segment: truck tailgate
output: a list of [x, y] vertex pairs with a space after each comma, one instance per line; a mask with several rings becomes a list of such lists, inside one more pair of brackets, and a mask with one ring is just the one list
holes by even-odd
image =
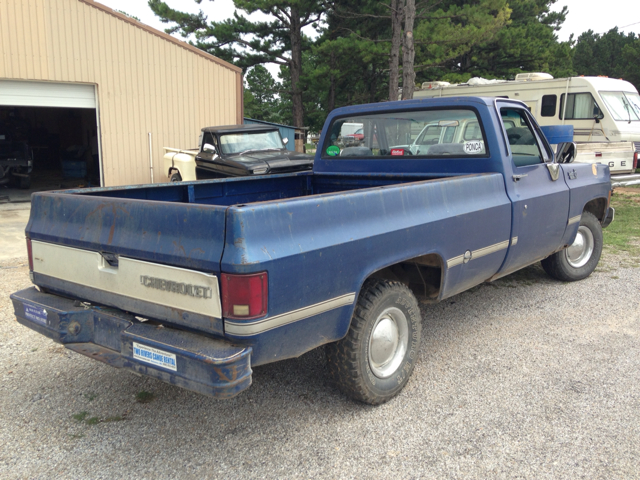
[[218, 334], [222, 332], [218, 277], [224, 242], [225, 207], [217, 206], [115, 198], [59, 193], [40, 193], [33, 196], [31, 215], [27, 230], [32, 250], [34, 283], [72, 297], [121, 308], [146, 317], [152, 317]]

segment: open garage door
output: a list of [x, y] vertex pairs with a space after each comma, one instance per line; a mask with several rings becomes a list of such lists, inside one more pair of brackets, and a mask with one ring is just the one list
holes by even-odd
[[29, 106], [96, 109], [97, 105], [95, 97], [95, 85], [77, 84], [66, 84], [47, 82], [0, 80], [0, 105], [7, 106]]
[[0, 80], [0, 170], [0, 200], [17, 201], [28, 200], [31, 192], [36, 191], [94, 186], [102, 185], [96, 91], [95, 86], [85, 84]]

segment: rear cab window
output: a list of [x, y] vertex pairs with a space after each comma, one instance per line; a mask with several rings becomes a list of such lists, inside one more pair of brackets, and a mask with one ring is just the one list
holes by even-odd
[[[333, 121], [328, 130], [322, 150], [322, 158], [339, 159], [343, 157], [380, 158], [391, 159], [399, 157], [418, 156], [423, 157], [459, 157], [488, 156], [485, 133], [475, 111], [468, 109], [430, 109], [360, 115], [356, 117], [338, 118]], [[358, 135], [344, 135], [346, 124], [360, 124], [362, 133]]]

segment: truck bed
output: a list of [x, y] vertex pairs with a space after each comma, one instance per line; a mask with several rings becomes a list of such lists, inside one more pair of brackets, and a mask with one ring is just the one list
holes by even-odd
[[227, 206], [275, 200], [289, 199], [311, 195], [333, 193], [439, 178], [431, 175], [407, 176], [375, 175], [320, 175], [308, 173], [301, 174], [286, 174], [258, 177], [247, 177], [153, 185], [141, 185], [126, 187], [101, 188], [65, 191], [64, 193], [112, 198], [184, 203], [203, 205]]
[[[270, 284], [277, 285], [269, 294], [269, 317], [346, 294], [353, 296], [368, 268], [374, 271], [395, 262], [436, 251], [445, 260], [465, 252], [447, 239], [452, 235], [462, 235], [481, 224], [486, 228], [476, 232], [471, 243], [480, 247], [503, 243], [509, 238], [511, 208], [502, 175], [487, 173], [441, 179], [391, 176], [287, 175], [257, 178], [74, 191], [38, 193], [33, 195], [31, 218], [27, 228], [33, 249], [33, 283], [50, 291], [213, 334], [230, 334], [230, 325], [224, 326], [220, 309], [218, 278], [221, 272], [241, 274], [268, 270]], [[214, 295], [198, 303], [207, 302], [208, 313], [191, 308], [186, 296], [184, 305], [164, 302], [161, 292], [141, 286], [143, 276], [208, 287]], [[439, 292], [447, 297], [482, 281], [498, 269], [503, 260], [505, 249], [476, 261], [463, 280], [452, 274]], [[310, 334], [292, 350], [296, 355], [327, 338], [338, 338], [351, 312], [348, 307], [315, 334]], [[256, 350], [253, 357], [258, 364], [268, 360], [275, 352]], [[391, 254], [389, 245], [399, 245]]]

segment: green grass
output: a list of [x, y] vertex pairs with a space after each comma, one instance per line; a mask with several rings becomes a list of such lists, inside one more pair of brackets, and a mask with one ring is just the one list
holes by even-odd
[[136, 401], [139, 403], [149, 403], [154, 400], [155, 396], [155, 394], [151, 392], [143, 391], [141, 391], [136, 394]]
[[83, 411], [76, 414], [72, 415], [72, 419], [73, 418], [80, 423], [93, 426], [100, 423], [115, 422], [124, 420], [124, 416], [117, 415], [104, 418], [100, 418], [95, 416], [87, 418], [89, 416], [89, 412]]
[[85, 411], [83, 411], [76, 414], [72, 415], [73, 418], [79, 422], [81, 422], [85, 420], [85, 419], [89, 414], [89, 412]]
[[612, 198], [611, 204], [615, 209], [615, 219], [607, 228], [603, 230], [604, 244], [608, 251], [618, 254], [626, 254], [636, 258], [640, 256], [640, 196], [631, 195], [615, 194]]

